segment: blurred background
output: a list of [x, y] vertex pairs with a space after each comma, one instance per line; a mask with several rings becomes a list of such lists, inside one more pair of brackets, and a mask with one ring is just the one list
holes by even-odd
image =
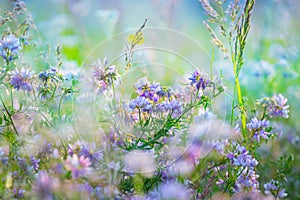
[[[220, 105], [216, 111], [222, 117], [228, 118], [231, 100], [233, 80], [233, 73], [231, 64], [213, 44], [209, 33], [205, 28], [202, 22], [206, 17], [200, 3], [196, 0], [149, 0], [145, 1], [135, 0], [50, 0], [46, 1], [34, 0], [26, 0], [26, 4], [36, 27], [32, 34], [32, 41], [42, 46], [46, 52], [49, 47], [53, 52], [57, 45], [61, 45], [65, 64], [72, 68], [86, 67], [98, 58], [108, 57], [109, 62], [116, 65], [121, 72], [125, 70], [125, 62], [124, 58], [125, 44], [129, 35], [135, 33], [147, 18], [148, 22], [144, 30], [145, 38], [145, 43], [139, 46], [134, 56], [134, 64], [135, 70], [130, 71], [127, 76], [123, 78], [126, 86], [130, 86], [139, 76], [148, 75], [149, 79], [175, 86], [177, 80], [181, 81], [197, 67], [206, 72], [210, 72], [210, 66], [212, 62], [214, 75], [222, 72], [228, 90], [226, 96], [219, 100]], [[243, 93], [248, 99], [249, 108], [254, 105], [256, 99], [281, 93], [289, 99], [290, 111], [290, 119], [277, 121], [283, 132], [281, 140], [276, 143], [278, 151], [269, 153], [275, 156], [295, 152], [295, 159], [299, 160], [300, 128], [299, 118], [300, 102], [300, 66], [300, 25], [299, 0], [257, 0], [254, 9], [251, 27], [245, 54], [245, 62], [240, 75]], [[297, 161], [291, 180], [290, 188], [296, 191], [300, 186], [296, 180], [300, 180], [300, 165]], [[38, 69], [51, 62], [51, 58], [44, 63], [34, 64], [34, 68]], [[11, 6], [2, 2], [2, 7]]]

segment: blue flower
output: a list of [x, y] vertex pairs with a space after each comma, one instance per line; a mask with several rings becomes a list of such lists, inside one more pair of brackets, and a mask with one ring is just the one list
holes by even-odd
[[174, 119], [179, 117], [182, 113], [183, 109], [181, 103], [178, 101], [174, 99], [172, 101], [168, 101], [168, 100], [161, 102], [163, 103], [157, 104], [156, 109], [157, 107], [158, 111], [163, 112], [168, 112], [170, 113], [172, 118]]
[[135, 109], [140, 109], [144, 112], [150, 112], [152, 108], [152, 104], [144, 97], [142, 96], [138, 96], [137, 98], [132, 100], [129, 104], [129, 107], [134, 110]]
[[161, 87], [159, 83], [150, 83], [146, 77], [139, 79], [135, 84], [136, 92], [138, 95], [146, 98], [154, 102], [158, 102], [159, 98], [159, 94], [161, 90]]
[[181, 115], [183, 110], [182, 106], [180, 102], [174, 99], [174, 101], [173, 99], [170, 103], [171, 115], [173, 119], [177, 118]]
[[5, 61], [10, 61], [16, 58], [17, 55], [20, 49], [22, 48], [20, 43], [19, 39], [14, 36], [13, 34], [9, 34], [0, 40], [0, 54]]
[[253, 138], [259, 142], [261, 137], [267, 140], [271, 134], [270, 132], [266, 130], [269, 126], [269, 121], [265, 119], [263, 120], [258, 120], [255, 116], [247, 125], [248, 130], [253, 131]]
[[20, 71], [17, 69], [14, 71], [10, 82], [13, 87], [18, 90], [22, 89], [22, 90], [30, 92], [32, 90], [32, 86], [30, 82], [30, 81], [33, 77], [33, 71], [32, 73], [29, 69], [25, 69], [23, 67]]

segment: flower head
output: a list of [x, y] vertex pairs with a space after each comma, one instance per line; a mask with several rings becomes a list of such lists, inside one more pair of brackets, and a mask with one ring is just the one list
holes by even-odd
[[90, 170], [89, 166], [91, 165], [90, 159], [83, 156], [78, 157], [77, 154], [73, 154], [73, 156], [68, 156], [66, 161], [65, 162], [65, 168], [70, 171], [71, 171], [72, 175], [73, 178], [77, 178], [81, 176], [87, 175]]
[[279, 198], [284, 198], [288, 195], [284, 189], [280, 188], [279, 183], [279, 182], [272, 179], [271, 181], [265, 184], [264, 185], [264, 189], [265, 189], [264, 193], [268, 195], [268, 194], [272, 194], [278, 197]]
[[286, 104], [288, 100], [281, 94], [275, 94], [274, 96], [270, 97], [268, 97], [258, 100], [258, 104], [262, 105], [262, 106], [266, 107], [266, 114], [268, 114], [271, 118], [278, 117], [288, 118], [289, 117], [288, 112], [289, 114], [289, 105], [286, 105]]
[[267, 129], [269, 126], [269, 121], [265, 119], [263, 120], [258, 120], [255, 116], [247, 125], [248, 130], [252, 131], [253, 133], [253, 138], [259, 142], [261, 137], [267, 140], [271, 134]]
[[137, 98], [132, 100], [131, 102], [130, 100], [129, 107], [134, 110], [135, 109], [140, 109], [144, 112], [150, 112], [152, 108], [152, 104], [144, 97], [142, 96], [138, 96]]
[[20, 71], [17, 69], [14, 71], [10, 82], [13, 87], [18, 90], [21, 89], [25, 91], [31, 92], [30, 91], [32, 90], [32, 86], [30, 82], [31, 78], [33, 78], [33, 72], [28, 69], [22, 68]]
[[9, 61], [15, 59], [20, 49], [22, 48], [20, 43], [19, 39], [14, 36], [13, 34], [8, 34], [10, 35], [7, 35], [3, 38], [0, 41], [0, 54], [4, 60]]
[[95, 65], [95, 66], [93, 74], [93, 80], [96, 86], [98, 91], [104, 91], [108, 89], [108, 87], [112, 85], [114, 80], [118, 79], [117, 78], [117, 73], [116, 68], [114, 65], [110, 66], [109, 67], [108, 62], [106, 58], [105, 57], [102, 63], [101, 60], [97, 60], [97, 62], [93, 64]]
[[159, 98], [159, 94], [161, 90], [161, 87], [159, 83], [150, 83], [146, 77], [145, 77], [138, 80], [135, 85], [136, 91], [136, 92], [139, 96], [144, 97], [154, 102], [158, 102]]
[[189, 79], [191, 81], [190, 84], [191, 85], [195, 85], [198, 90], [201, 89], [203, 89], [204, 90], [210, 82], [206, 77], [202, 76], [202, 75], [198, 69], [194, 71]]

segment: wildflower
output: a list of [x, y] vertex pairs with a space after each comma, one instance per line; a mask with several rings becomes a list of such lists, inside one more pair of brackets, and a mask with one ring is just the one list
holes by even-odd
[[33, 72], [32, 72], [28, 69], [22, 68], [20, 71], [17, 69], [14, 71], [10, 82], [13, 87], [18, 90], [21, 89], [25, 91], [31, 92], [30, 91], [32, 90], [32, 86], [30, 82], [31, 78], [33, 78]]
[[207, 87], [210, 82], [206, 77], [202, 76], [199, 70], [198, 69], [194, 71], [192, 75], [189, 79], [190, 81], [191, 79], [190, 85], [195, 85], [198, 91], [200, 89], [204, 90]]
[[53, 192], [58, 188], [59, 184], [58, 180], [50, 177], [50, 175], [43, 171], [40, 171], [37, 177], [37, 180], [35, 185], [34, 188], [39, 198], [44, 199], [49, 199], [49, 200], [53, 199]]
[[66, 161], [65, 162], [65, 168], [70, 171], [71, 171], [73, 179], [74, 178], [78, 178], [78, 177], [86, 175], [90, 170], [89, 166], [91, 165], [90, 159], [83, 156], [78, 157], [78, 155], [77, 154], [73, 154], [72, 158], [70, 155], [68, 156]]
[[256, 172], [252, 169], [245, 168], [240, 174], [238, 177], [234, 186], [234, 192], [237, 193], [242, 191], [245, 187], [247, 188], [251, 188], [253, 192], [254, 191], [257, 191], [259, 186], [259, 183], [257, 179], [258, 179], [259, 175], [256, 175]]
[[132, 100], [131, 102], [130, 100], [129, 107], [134, 110], [136, 108], [143, 111], [144, 112], [150, 112], [152, 108], [152, 104], [150, 104], [150, 102], [144, 97], [141, 96], [137, 97], [138, 98]]
[[15, 59], [20, 49], [22, 48], [20, 43], [19, 39], [14, 36], [13, 34], [8, 34], [10, 35], [7, 35], [3, 38], [0, 41], [0, 54], [5, 61], [7, 62], [12, 60]]
[[30, 156], [30, 160], [33, 167], [33, 168], [37, 170], [39, 167], [39, 165], [40, 159], [37, 159], [32, 156]]
[[147, 98], [152, 101], [154, 102], [158, 102], [159, 98], [158, 92], [159, 94], [161, 90], [161, 87], [159, 83], [153, 83], [151, 84], [146, 77], [145, 77], [138, 80], [135, 85], [136, 91], [136, 92], [139, 96]]
[[93, 73], [93, 80], [96, 85], [97, 89], [97, 90], [104, 91], [108, 89], [108, 87], [112, 85], [114, 80], [118, 79], [117, 78], [117, 75], [116, 68], [113, 64], [113, 66], [108, 66], [108, 63], [106, 58], [104, 58], [103, 63], [99, 60], [98, 59], [96, 63], [93, 64], [96, 66]]
[[157, 104], [156, 109], [157, 107], [158, 111], [163, 112], [168, 112], [170, 113], [172, 118], [174, 119], [179, 117], [182, 113], [183, 109], [181, 103], [178, 101], [174, 99], [171, 101], [167, 100], [162, 102], [163, 103]]
[[103, 151], [97, 149], [95, 144], [90, 145], [86, 144], [82, 144], [81, 147], [79, 154], [79, 156], [83, 156], [90, 159], [91, 162], [95, 162], [101, 160], [103, 157]]
[[180, 102], [176, 100], [172, 100], [170, 103], [171, 116], [173, 119], [177, 118], [181, 115], [183, 110], [182, 106]]
[[273, 195], [278, 197], [279, 198], [284, 198], [288, 195], [285, 190], [279, 187], [279, 182], [272, 179], [271, 181], [265, 184], [264, 185], [264, 189], [265, 189], [264, 193], [268, 195], [269, 194], [273, 194]]
[[276, 95], [276, 93], [274, 96], [270, 97], [268, 97], [258, 100], [258, 104], [262, 105], [262, 106], [266, 107], [266, 114], [270, 116], [271, 118], [278, 117], [288, 118], [289, 117], [288, 112], [289, 114], [289, 105], [286, 105], [286, 104], [288, 100], [281, 94]]
[[45, 86], [47, 86], [49, 82], [51, 82], [55, 80], [56, 81], [63, 78], [62, 77], [62, 76], [59, 72], [58, 74], [58, 69], [52, 66], [51, 65], [49, 70], [47, 70], [40, 72], [38, 76]]
[[281, 94], [277, 94], [279, 95], [275, 95], [272, 97], [267, 109], [268, 109], [269, 113], [270, 116], [273, 117], [280, 117], [280, 116], [284, 118], [288, 118], [289, 116], [288, 117], [289, 109], [288, 111], [289, 105], [284, 105], [286, 104], [288, 100]]
[[248, 130], [253, 131], [253, 138], [259, 142], [261, 137], [266, 140], [268, 139], [271, 134], [267, 129], [268, 129], [269, 125], [269, 121], [265, 119], [263, 120], [258, 120], [255, 116], [247, 125]]

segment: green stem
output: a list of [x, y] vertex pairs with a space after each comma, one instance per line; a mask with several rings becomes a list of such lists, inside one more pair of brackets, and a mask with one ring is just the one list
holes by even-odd
[[236, 77], [235, 80], [236, 87], [237, 89], [238, 101], [240, 109], [241, 114], [242, 130], [242, 134], [245, 140], [246, 138], [246, 116], [245, 109], [243, 103], [243, 98], [240, 85], [238, 77]]
[[61, 119], [61, 107], [63, 100], [66, 95], [65, 92], [61, 95], [61, 97], [59, 102], [58, 111], [58, 115], [60, 121]]
[[16, 127], [14, 123], [11, 115], [3, 100], [2, 96], [0, 94], [0, 99], [3, 106], [9, 118], [11, 123], [12, 123], [13, 128], [16, 134], [19, 135], [19, 134]]

